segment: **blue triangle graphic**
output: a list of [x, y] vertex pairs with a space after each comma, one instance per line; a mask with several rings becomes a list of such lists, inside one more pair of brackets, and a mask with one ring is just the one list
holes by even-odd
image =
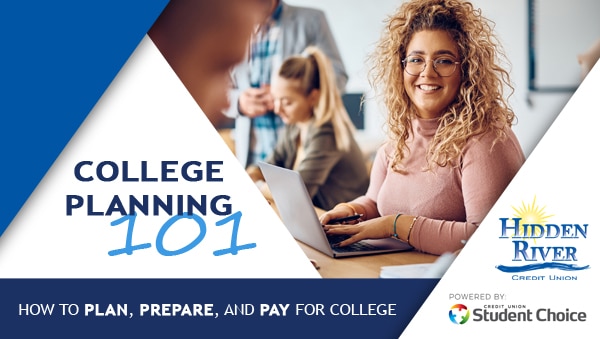
[[124, 0], [48, 1], [12, 1], [0, 3], [0, 30], [2, 34], [0, 60], [0, 234], [4, 232], [37, 185], [134, 50], [166, 5], [168, 0]]

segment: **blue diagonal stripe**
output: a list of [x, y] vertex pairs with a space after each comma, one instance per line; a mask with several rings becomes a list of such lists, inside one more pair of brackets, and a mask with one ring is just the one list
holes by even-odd
[[3, 1], [0, 5], [0, 197], [0, 236], [4, 232], [42, 178], [166, 5], [168, 0], [62, 0], [55, 1], [37, 0], [33, 1]]

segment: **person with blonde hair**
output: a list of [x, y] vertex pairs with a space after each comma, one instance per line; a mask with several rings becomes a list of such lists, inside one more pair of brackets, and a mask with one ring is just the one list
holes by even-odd
[[[343, 201], [356, 198], [366, 192], [369, 179], [366, 166], [362, 152], [353, 136], [354, 127], [343, 104], [336, 82], [333, 68], [327, 56], [318, 47], [308, 46], [302, 55], [289, 57], [282, 64], [271, 86], [271, 93], [274, 99], [274, 112], [281, 118], [285, 125], [274, 150], [265, 162], [282, 167], [295, 170], [299, 172], [316, 207], [328, 209]], [[257, 165], [250, 165], [247, 170], [252, 179], [262, 185], [264, 178]], [[262, 191], [268, 196], [268, 188]]]
[[271, 79], [283, 60], [291, 56], [299, 54], [308, 46], [316, 46], [328, 56], [336, 75], [336, 82], [340, 91], [344, 92], [348, 77], [336, 41], [324, 11], [316, 8], [292, 5], [283, 0], [273, 0], [274, 6], [267, 20], [260, 24], [252, 36], [246, 61], [239, 64], [235, 67], [232, 75], [233, 85], [229, 92], [229, 99], [232, 104], [228, 110], [224, 112], [227, 117], [235, 119], [235, 127], [233, 133], [235, 155], [245, 168], [260, 161], [264, 161], [276, 145], [278, 134], [285, 125], [273, 111], [273, 99], [270, 93]]
[[505, 56], [493, 32], [493, 23], [487, 19], [469, 2], [457, 0], [412, 0], [404, 3], [387, 19], [383, 35], [370, 57], [373, 63], [370, 73], [372, 86], [382, 98], [388, 112], [389, 141], [378, 150], [371, 173], [370, 185], [366, 194], [349, 202], [340, 204], [320, 217], [324, 225], [331, 219], [359, 213], [364, 221], [351, 225], [325, 225], [328, 234], [346, 234], [352, 236], [338, 245], [345, 246], [362, 239], [392, 237], [408, 243], [420, 251], [437, 254], [459, 250], [474, 232], [526, 159], [519, 142], [511, 128], [516, 117], [504, 96], [504, 89], [513, 89], [507, 72], [501, 62]]

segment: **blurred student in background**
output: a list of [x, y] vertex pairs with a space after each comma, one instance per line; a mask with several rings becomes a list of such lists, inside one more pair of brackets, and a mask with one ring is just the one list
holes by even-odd
[[[270, 87], [270, 93], [274, 100], [274, 112], [286, 124], [274, 150], [266, 160], [267, 163], [299, 171], [315, 206], [324, 209], [329, 209], [341, 202], [356, 198], [366, 192], [369, 179], [363, 155], [353, 136], [354, 127], [343, 104], [339, 91], [336, 85], [333, 69], [326, 55], [316, 47], [308, 47], [302, 55], [290, 57], [284, 61]], [[255, 182], [264, 183], [264, 178], [257, 165], [250, 165], [247, 172]], [[262, 190], [269, 199], [269, 192], [266, 188]]]
[[229, 107], [228, 92], [231, 86], [231, 69], [242, 61], [246, 55], [250, 38], [256, 26], [263, 22], [271, 13], [275, 0], [171, 0], [148, 32], [150, 38], [168, 62], [192, 96], [213, 124], [217, 126], [227, 121], [222, 112]]
[[[244, 167], [262, 160], [271, 153], [276, 143], [278, 133], [283, 126], [283, 122], [273, 111], [274, 105], [270, 90], [272, 72], [276, 71], [283, 60], [289, 56], [299, 54], [307, 47], [312, 45], [320, 48], [332, 62], [336, 77], [338, 89], [343, 92], [348, 78], [339, 52], [324, 13], [317, 9], [291, 6], [280, 0], [275, 0], [275, 5], [269, 17], [257, 30], [252, 38], [248, 60], [237, 67], [234, 73], [234, 88], [230, 93], [230, 100], [232, 104], [226, 114], [229, 118], [235, 118], [234, 142], [236, 156]], [[222, 44], [230, 43], [223, 39]]]
[[379, 149], [372, 169], [369, 189], [365, 195], [349, 202], [340, 204], [320, 217], [324, 225], [331, 219], [358, 213], [366, 220], [353, 225], [325, 225], [328, 234], [347, 234], [352, 236], [338, 245], [344, 246], [366, 238], [392, 237], [408, 243], [418, 250], [434, 254], [455, 251], [463, 247], [463, 242], [473, 234], [525, 160], [521, 147], [511, 128], [515, 115], [503, 95], [504, 84], [512, 90], [508, 73], [498, 61], [504, 55], [489, 22], [471, 3], [458, 0], [414, 0], [404, 2], [386, 22], [385, 30], [372, 56], [374, 64], [370, 74], [375, 89], [382, 97], [388, 111], [389, 142]]

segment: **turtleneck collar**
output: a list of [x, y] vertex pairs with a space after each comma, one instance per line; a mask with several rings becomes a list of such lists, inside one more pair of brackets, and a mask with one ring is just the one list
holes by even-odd
[[439, 125], [440, 119], [438, 118], [434, 118], [426, 119], [417, 117], [413, 119], [413, 129], [415, 133], [426, 137], [430, 137], [435, 134]]

